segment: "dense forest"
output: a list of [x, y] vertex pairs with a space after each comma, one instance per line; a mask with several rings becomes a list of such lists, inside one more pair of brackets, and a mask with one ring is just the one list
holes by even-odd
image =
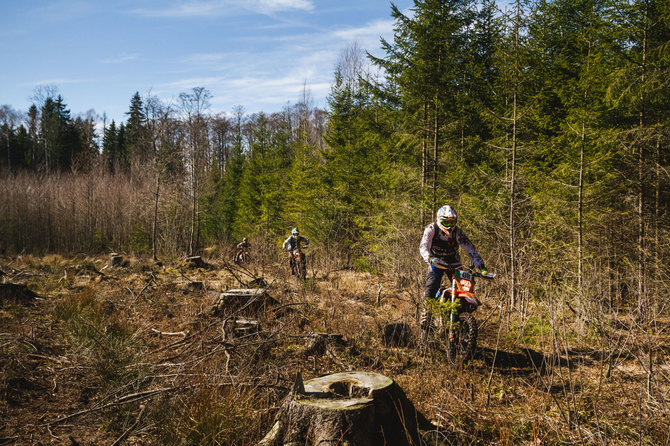
[[515, 1], [501, 12], [495, 2], [416, 0], [408, 15], [392, 5], [394, 40], [381, 42], [384, 55], [375, 58], [353, 43], [341, 52], [325, 112], [312, 106], [309, 93], [280, 113], [247, 115], [240, 106], [232, 114], [212, 113], [209, 90], [197, 86], [169, 104], [152, 95], [133, 95], [125, 122], [97, 122], [93, 115], [73, 118], [64, 98], [48, 88], [40, 90], [26, 114], [3, 105], [0, 138], [2, 252], [97, 252], [119, 250], [170, 256], [192, 254], [248, 236], [258, 245], [273, 250], [295, 225], [315, 243], [319, 257], [340, 265], [401, 276], [415, 275], [418, 237], [439, 206], [452, 203], [460, 213], [460, 221], [492, 265], [510, 281], [510, 306], [520, 305], [548, 287], [564, 287], [582, 306], [633, 299], [642, 318], [667, 287], [669, 209], [670, 5], [664, 0], [593, 0]]

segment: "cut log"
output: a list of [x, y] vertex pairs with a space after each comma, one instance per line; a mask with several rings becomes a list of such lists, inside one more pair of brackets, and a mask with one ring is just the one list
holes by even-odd
[[300, 445], [333, 445], [337, 444], [407, 446], [421, 444], [419, 429], [428, 430], [435, 427], [417, 411], [401, 389], [392, 379], [380, 374], [369, 372], [344, 372], [313, 379], [303, 383], [299, 374], [292, 391], [283, 402], [276, 417], [274, 426], [257, 446], [269, 446], [293, 444]]
[[212, 310], [212, 314], [216, 316], [227, 314], [238, 310], [243, 311], [249, 314], [254, 314], [264, 310], [269, 307], [277, 304], [277, 301], [267, 294], [266, 289], [233, 289], [220, 293]]
[[0, 301], [9, 301], [15, 303], [20, 303], [25, 304], [33, 302], [35, 298], [40, 297], [32, 291], [24, 284], [0, 283]]

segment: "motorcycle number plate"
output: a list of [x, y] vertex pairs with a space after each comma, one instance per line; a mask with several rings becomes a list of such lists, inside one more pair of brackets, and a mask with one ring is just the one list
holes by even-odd
[[472, 277], [471, 273], [464, 271], [456, 271], [456, 277], [460, 279], [464, 279], [467, 280], [472, 281]]

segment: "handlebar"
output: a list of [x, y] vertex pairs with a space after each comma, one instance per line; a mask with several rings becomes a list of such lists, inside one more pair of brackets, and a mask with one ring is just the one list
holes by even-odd
[[287, 247], [287, 251], [293, 253], [304, 250], [309, 248], [309, 245], [306, 246], [298, 247], [297, 248], [289, 249]]
[[[492, 280], [496, 278], [498, 274], [489, 272], [483, 274], [480, 272], [476, 272], [473, 267], [467, 267], [463, 266], [463, 268], [469, 272], [474, 276], [483, 278], [488, 280]], [[456, 269], [455, 267], [449, 264], [438, 258], [435, 258], [432, 262], [428, 262], [437, 268], [445, 270], [452, 271]]]

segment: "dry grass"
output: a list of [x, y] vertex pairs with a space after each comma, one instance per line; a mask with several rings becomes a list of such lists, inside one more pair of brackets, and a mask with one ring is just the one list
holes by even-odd
[[[123, 437], [126, 444], [197, 445], [254, 445], [270, 428], [278, 406], [291, 387], [298, 370], [305, 379], [345, 370], [368, 370], [385, 374], [398, 382], [415, 405], [440, 429], [425, 435], [430, 444], [552, 445], [557, 444], [669, 444], [668, 400], [670, 389], [666, 344], [668, 323], [659, 317], [653, 330], [638, 328], [626, 314], [600, 316], [581, 328], [558, 303], [532, 302], [525, 319], [514, 313], [509, 325], [499, 317], [498, 296], [505, 286], [496, 283], [481, 293], [487, 304], [477, 315], [481, 323], [479, 349], [476, 358], [459, 370], [449, 366], [438, 351], [423, 352], [414, 346], [391, 348], [381, 344], [381, 330], [387, 323], [404, 322], [416, 328], [417, 301], [413, 290], [397, 288], [395, 279], [350, 271], [318, 272], [304, 284], [288, 276], [285, 265], [265, 264], [262, 274], [279, 305], [248, 313], [226, 306], [216, 316], [211, 311], [219, 293], [253, 277], [242, 269], [227, 270], [222, 260], [206, 259], [215, 267], [207, 270], [186, 270], [177, 263], [155, 266], [147, 259], [133, 258], [127, 268], [105, 268], [107, 257], [26, 256], [0, 259], [0, 267], [11, 281], [24, 282], [44, 298], [29, 306], [3, 301], [0, 306], [0, 444], [110, 444]], [[262, 332], [233, 338], [224, 335], [223, 323], [243, 315], [259, 320]], [[311, 332], [343, 334], [344, 344], [330, 344], [322, 355], [310, 356], [306, 345]], [[248, 270], [257, 277], [262, 273], [257, 263]], [[188, 284], [192, 281], [202, 282], [202, 289]]]

